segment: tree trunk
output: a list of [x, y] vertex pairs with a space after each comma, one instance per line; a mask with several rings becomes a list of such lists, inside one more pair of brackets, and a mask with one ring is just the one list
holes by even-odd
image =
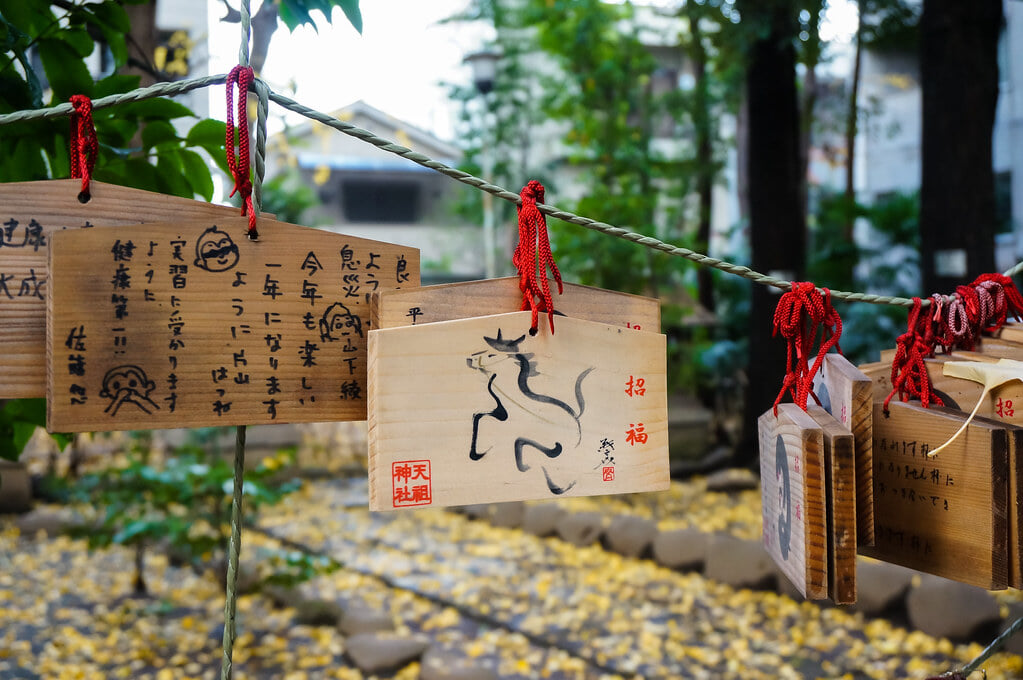
[[[858, 4], [860, 17], [855, 37], [855, 43], [854, 64], [850, 87], [845, 134], [846, 155], [845, 178], [845, 204], [846, 212], [843, 227], [843, 238], [851, 244], [853, 238], [855, 219], [854, 205], [856, 200], [855, 187], [855, 145], [858, 129], [858, 100], [859, 84], [861, 75], [864, 10], [864, 4], [861, 0]], [[852, 271], [847, 277], [839, 280], [852, 280]]]
[[124, 9], [129, 19], [131, 28], [128, 35], [129, 51], [129, 63], [121, 73], [140, 76], [140, 86], [144, 87], [154, 84], [157, 80], [157, 71], [153, 63], [154, 52], [159, 43], [156, 22], [157, 0], [152, 0], [139, 4], [125, 4]]
[[921, 22], [922, 154], [921, 205], [920, 221], [923, 293], [948, 293], [980, 274], [993, 271], [995, 220], [992, 138], [998, 91], [997, 45], [1002, 22], [1002, 0], [924, 0]]
[[[706, 49], [704, 45], [699, 13], [694, 13], [690, 8], [690, 51], [695, 73], [693, 118], [696, 142], [697, 190], [699, 209], [695, 250], [709, 254], [714, 179], [716, 172], [714, 161], [708, 76], [708, 61]], [[700, 266], [697, 271], [698, 301], [704, 308], [713, 313], [716, 307], [712, 269]], [[687, 2], [687, 9], [692, 6]]]
[[[758, 22], [763, 28], [762, 37], [752, 43], [746, 80], [746, 88], [749, 111], [749, 152], [748, 157], [752, 267], [759, 271], [797, 280], [802, 277], [805, 269], [806, 239], [805, 215], [801, 201], [801, 185], [806, 179], [800, 172], [799, 140], [800, 124], [795, 73], [796, 57], [794, 47], [797, 10], [790, 1], [748, 4], [744, 16]], [[756, 418], [772, 404], [782, 383], [784, 372], [784, 344], [772, 336], [773, 312], [778, 300], [778, 290], [754, 284], [750, 324], [750, 356], [744, 429], [736, 462], [753, 466], [758, 458]]]

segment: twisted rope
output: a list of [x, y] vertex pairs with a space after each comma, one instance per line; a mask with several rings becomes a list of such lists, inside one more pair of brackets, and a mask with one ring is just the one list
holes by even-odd
[[240, 550], [242, 515], [241, 505], [243, 496], [244, 466], [246, 435], [246, 426], [241, 425], [236, 427], [236, 438], [234, 468], [234, 480], [231, 511], [231, 534], [228, 549], [226, 579], [226, 593], [224, 613], [223, 650], [221, 680], [230, 680], [233, 672], [233, 646], [236, 636], [237, 576]]
[[[231, 516], [231, 535], [228, 548], [226, 582], [221, 680], [231, 680], [233, 673], [233, 647], [236, 636], [237, 574], [240, 552], [244, 474], [246, 425], [239, 425], [236, 429], [236, 438]], [[249, 64], [250, 12], [249, 0], [242, 0], [240, 4], [241, 26], [241, 42], [239, 54], [239, 64], [247, 68]], [[255, 220], [261, 205], [261, 191], [262, 169], [257, 165], [257, 194], [251, 203], [250, 226], [250, 235], [255, 235]], [[261, 122], [263, 127], [262, 142], [257, 138], [256, 156], [261, 158], [265, 151], [265, 114]], [[248, 140], [248, 129], [242, 129], [241, 134], [243, 139]], [[238, 94], [243, 103], [247, 96], [247, 90]], [[234, 153], [232, 140], [231, 147], [227, 149], [229, 159]], [[248, 166], [247, 155], [245, 161], [246, 173]], [[228, 84], [228, 97], [232, 85]], [[248, 151], [246, 142], [245, 147], [246, 156]]]
[[[415, 163], [516, 205], [522, 203], [518, 194], [435, 160], [373, 133], [301, 104], [268, 88], [268, 100], [296, 113]], [[537, 209], [543, 214], [556, 219], [655, 250], [742, 277], [755, 283], [774, 287], [784, 291], [792, 290], [790, 281], [769, 276], [742, 265], [738, 265], [636, 232], [560, 209], [554, 206], [537, 203]], [[179, 94], [203, 87], [224, 83], [227, 76], [222, 74], [186, 81], [164, 83], [122, 94], [101, 98], [93, 102], [93, 109], [160, 96]], [[846, 301], [912, 307], [913, 302], [911, 298], [836, 290], [830, 290], [832, 298]], [[53, 107], [22, 111], [0, 115], [0, 125], [30, 120], [54, 118], [69, 115], [72, 109], [69, 103]], [[1011, 277], [1023, 272], [1023, 261], [1004, 273]], [[262, 81], [256, 77], [253, 87], [258, 88]], [[930, 298], [922, 301], [924, 308], [931, 304]]]

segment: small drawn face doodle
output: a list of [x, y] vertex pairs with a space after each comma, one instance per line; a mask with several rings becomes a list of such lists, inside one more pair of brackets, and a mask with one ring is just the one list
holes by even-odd
[[238, 247], [227, 233], [213, 226], [204, 231], [197, 241], [196, 246], [196, 253], [195, 266], [211, 272], [225, 271], [234, 267], [239, 259]]
[[104, 377], [100, 396], [111, 400], [105, 411], [114, 416], [124, 403], [131, 403], [147, 414], [159, 408], [148, 396], [155, 387], [155, 383], [149, 380], [143, 370], [137, 366], [131, 365], [123, 365], [109, 369]]
[[335, 341], [352, 334], [362, 337], [361, 319], [341, 303], [334, 303], [327, 308], [319, 322], [320, 328], [321, 341]]

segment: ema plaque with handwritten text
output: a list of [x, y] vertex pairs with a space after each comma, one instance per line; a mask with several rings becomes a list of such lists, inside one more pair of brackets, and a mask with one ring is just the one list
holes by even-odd
[[50, 290], [47, 259], [51, 238], [59, 231], [186, 219], [232, 219], [239, 213], [235, 208], [93, 181], [90, 186], [91, 198], [86, 202], [80, 202], [81, 180], [70, 179], [7, 183], [0, 183], [0, 344], [4, 352], [3, 370], [0, 374], [0, 399], [45, 397], [46, 391], [45, 333], [46, 299]]
[[50, 291], [47, 308], [47, 374], [48, 428], [52, 431], [91, 431], [249, 424], [359, 420], [366, 418], [366, 339], [369, 328], [368, 302], [373, 291], [420, 284], [418, 250], [263, 219], [258, 242], [245, 239], [245, 219], [233, 219], [66, 231], [54, 234], [50, 248]]

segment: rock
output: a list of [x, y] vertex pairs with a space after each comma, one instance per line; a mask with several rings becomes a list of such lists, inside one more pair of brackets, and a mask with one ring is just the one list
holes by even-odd
[[346, 652], [357, 667], [364, 673], [379, 673], [396, 670], [419, 658], [429, 646], [429, 641], [421, 637], [400, 636], [396, 634], [379, 632], [354, 635], [346, 639]]
[[29, 511], [32, 506], [31, 481], [27, 468], [24, 464], [0, 459], [0, 513], [23, 513]]
[[350, 636], [359, 634], [391, 631], [395, 628], [393, 618], [389, 613], [370, 607], [364, 604], [353, 604], [344, 608], [338, 626], [343, 635]]
[[69, 511], [41, 507], [33, 510], [19, 517], [15, 523], [22, 536], [30, 537], [41, 531], [45, 532], [47, 536], [54, 537], [79, 524], [77, 518]]
[[659, 532], [655, 538], [652, 545], [654, 559], [663, 566], [673, 569], [685, 569], [698, 570], [703, 567], [706, 558], [708, 538], [706, 534], [695, 529], [688, 528]]
[[728, 535], [715, 535], [708, 540], [704, 574], [708, 578], [739, 588], [761, 589], [774, 587], [776, 576], [776, 569], [773, 561], [759, 541], [739, 539]]
[[421, 661], [419, 680], [498, 680], [499, 676], [494, 669], [478, 664], [472, 660], [451, 651], [443, 651], [432, 646], [424, 655]]
[[901, 601], [911, 584], [915, 571], [895, 564], [859, 559], [856, 566], [856, 581], [857, 588], [856, 603], [850, 606], [850, 610], [873, 616], [878, 616]]
[[657, 526], [653, 520], [633, 515], [624, 515], [615, 517], [604, 532], [604, 541], [609, 549], [627, 557], [639, 557], [649, 548], [657, 534]]
[[556, 532], [558, 523], [566, 511], [560, 506], [554, 503], [541, 503], [526, 506], [523, 514], [522, 527], [523, 531], [542, 537], [548, 536]]
[[917, 629], [931, 636], [961, 641], [970, 639], [977, 629], [1000, 619], [1000, 610], [997, 602], [991, 594], [982, 588], [925, 574], [918, 585], [911, 588], [906, 599], [907, 610], [911, 624]]
[[565, 541], [580, 547], [591, 545], [599, 539], [603, 529], [603, 516], [597, 512], [568, 513], [557, 522], [557, 533]]
[[498, 527], [515, 528], [522, 525], [525, 507], [521, 501], [496, 503], [490, 517], [491, 524]]
[[718, 471], [706, 477], [706, 487], [707, 491], [721, 492], [726, 493], [758, 488], [759, 479], [752, 471], [746, 468], [731, 468]]
[[300, 592], [297, 588], [271, 584], [264, 586], [261, 590], [264, 595], [278, 608], [286, 608], [295, 606], [304, 599]]
[[471, 519], [487, 519], [491, 510], [491, 505], [487, 504], [475, 504], [473, 505], [463, 506], [462, 509], [465, 515]]
[[295, 609], [294, 623], [298, 625], [321, 626], [338, 626], [339, 622], [343, 615], [342, 607], [336, 602], [316, 599], [303, 599], [293, 605]]

